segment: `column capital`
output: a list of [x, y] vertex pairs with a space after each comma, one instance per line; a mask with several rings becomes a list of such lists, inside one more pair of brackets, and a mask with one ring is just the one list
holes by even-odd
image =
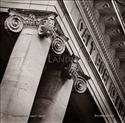
[[78, 56], [72, 55], [72, 57], [71, 61], [64, 69], [64, 74], [66, 75], [63, 75], [69, 79], [71, 79], [72, 78], [74, 82], [74, 90], [78, 93], [84, 93], [86, 91], [87, 87], [87, 80], [91, 79], [90, 78], [90, 77], [86, 75], [80, 70], [78, 66], [78, 62], [80, 58]]
[[30, 10], [14, 9], [9, 9], [9, 15], [10, 15], [5, 21], [5, 28], [10, 30], [11, 31], [15, 33], [18, 33], [22, 31], [24, 27], [25, 28], [36, 28], [38, 31], [38, 35], [42, 38], [47, 37], [51, 37], [52, 39], [52, 43], [51, 47], [54, 53], [58, 54], [62, 54], [65, 50], [65, 41], [69, 40], [68, 39], [67, 37], [61, 34], [60, 36], [60, 31], [58, 30], [56, 26], [57, 24], [56, 20], [57, 14], [55, 12], [47, 11]]
[[6, 19], [5, 24], [5, 28], [11, 30], [13, 32], [19, 32], [25, 27], [30, 27], [37, 28], [38, 30], [38, 34], [41, 35], [45, 35], [45, 33], [47, 34], [52, 33], [52, 29], [53, 31], [55, 27], [55, 19], [57, 15], [55, 12], [42, 11], [34, 10], [30, 10], [14, 9], [9, 9], [9, 14], [10, 16]]

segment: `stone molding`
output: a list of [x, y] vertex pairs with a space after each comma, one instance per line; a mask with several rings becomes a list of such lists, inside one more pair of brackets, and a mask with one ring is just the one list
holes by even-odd
[[[115, 79], [115, 81], [109, 85], [114, 85], [115, 91], [117, 93], [118, 97], [120, 100], [121, 104], [123, 104], [122, 106], [123, 109], [125, 105], [124, 104], [125, 104], [124, 101], [124, 96], [125, 94], [122, 86], [121, 85], [121, 81], [119, 77], [115, 67], [112, 63], [112, 61], [110, 57], [108, 56], [110, 56], [108, 51], [106, 49], [104, 42], [105, 39], [98, 25], [96, 20], [90, 7], [88, 1], [84, 0], [83, 0], [81, 1], [80, 2], [80, 3], [86, 17], [86, 18], [88, 21], [89, 22], [91, 31], [95, 37], [97, 41], [96, 43], [97, 43], [102, 50], [103, 54], [104, 55], [100, 55], [105, 59], [109, 66], [113, 76], [113, 79]], [[119, 111], [119, 105], [118, 107], [115, 105], [116, 106], [118, 115], [122, 117], [121, 111]], [[111, 97], [112, 102], [114, 100], [112, 96], [112, 93], [109, 93]], [[123, 118], [122, 120], [124, 120]], [[79, 3], [78, 4], [79, 6]], [[114, 91], [113, 92], [114, 94]]]
[[116, 0], [123, 5], [125, 5], [125, 1], [123, 0]]
[[[99, 27], [98, 26], [98, 25], [91, 9], [88, 2], [89, 1], [83, 0], [81, 1], [80, 2], [80, 3], [82, 7], [82, 8], [84, 11], [86, 15], [87, 20], [88, 20], [90, 25], [97, 40], [99, 45], [101, 48], [105, 58], [110, 68], [110, 69], [112, 72], [116, 81], [118, 82], [116, 83], [115, 81], [115, 87], [119, 90], [120, 90], [119, 93], [120, 93], [119, 96], [120, 96], [122, 100], [124, 100], [124, 96], [125, 94], [122, 86], [121, 85], [121, 81], [119, 77], [118, 78], [118, 73], [116, 71], [115, 67], [112, 63], [112, 61], [109, 56], [110, 56], [105, 47], [104, 40], [105, 40], [103, 35]], [[120, 87], [121, 89], [119, 89]]]

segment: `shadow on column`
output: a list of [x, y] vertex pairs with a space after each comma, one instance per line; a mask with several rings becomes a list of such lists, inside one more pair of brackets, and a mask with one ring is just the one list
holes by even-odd
[[[44, 121], [47, 122], [48, 123], [48, 120], [46, 121], [47, 117], [49, 119], [48, 114], [50, 113], [48, 113], [51, 109], [50, 110], [50, 106], [54, 105], [55, 103], [54, 101], [57, 96], [56, 94], [60, 91], [60, 89], [63, 85], [64, 83], [62, 79], [61, 80], [61, 75], [62, 67], [64, 67], [60, 64], [62, 63], [50, 63], [46, 62], [46, 65], [45, 63], [43, 74], [42, 74], [39, 86], [37, 90], [36, 96], [34, 102], [31, 113], [29, 119], [28, 123], [43, 123]], [[57, 113], [57, 111], [54, 111], [54, 113]], [[57, 104], [58, 106], [58, 103]]]
[[5, 29], [4, 24], [4, 22], [9, 15], [9, 14], [4, 12], [0, 12], [0, 84], [3, 77], [7, 64], [13, 48], [16, 40], [17, 40], [18, 34], [15, 34], [10, 31]]
[[101, 116], [101, 114], [99, 110], [90, 93], [88, 89], [87, 90], [85, 93], [81, 94], [79, 94], [72, 92], [71, 95], [69, 103], [67, 109], [64, 119], [63, 123], [105, 123], [104, 119], [102, 118], [104, 117], [98, 117], [96, 116]]

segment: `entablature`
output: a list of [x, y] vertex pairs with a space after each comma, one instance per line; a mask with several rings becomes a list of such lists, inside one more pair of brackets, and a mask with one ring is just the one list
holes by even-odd
[[[98, 27], [96, 20], [95, 21], [92, 13], [90, 9], [89, 11], [89, 5], [86, 0], [85, 2], [84, 0], [82, 1], [74, 1], [74, 3], [72, 6], [72, 10], [70, 6], [70, 8], [65, 4], [67, 4], [64, 0], [65, 5], [69, 11], [70, 14], [69, 15], [71, 18], [75, 27], [72, 29], [74, 29], [78, 30], [79, 34], [81, 38], [78, 42], [80, 42], [81, 39], [80, 47], [84, 53], [86, 48], [89, 54], [88, 63], [89, 61], [92, 65], [93, 62], [95, 69], [96, 67], [97, 75], [98, 73], [102, 80], [103, 85], [104, 84], [107, 91], [110, 96], [113, 103], [114, 104], [116, 100], [112, 99], [111, 94], [109, 91], [110, 86], [113, 85], [115, 88], [115, 92], [118, 97], [121, 101], [123, 107], [124, 109], [124, 96], [123, 89], [121, 92], [121, 90], [118, 83], [117, 84], [117, 79], [120, 81], [117, 74], [113, 74], [115, 73], [112, 71], [111, 63], [108, 62], [112, 62], [108, 59], [107, 51], [104, 52], [105, 49], [106, 51], [104, 44], [98, 43], [99, 41], [100, 42], [105, 39], [104, 38], [102, 34]], [[118, 107], [114, 106], [117, 108], [117, 110], [124, 121], [124, 117], [118, 110]], [[79, 15], [80, 16], [76, 18], [75, 14]], [[85, 50], [84, 47], [86, 47]], [[87, 13], [88, 15], [85, 14]], [[93, 37], [91, 38], [88, 37]], [[74, 34], [76, 34], [75, 32]], [[98, 42], [96, 42], [97, 40]], [[87, 30], [89, 31], [86, 31]], [[92, 59], [92, 62], [91, 61]]]
[[[82, 68], [83, 71], [85, 71], [85, 73], [90, 74], [93, 76], [91, 72], [91, 71], [97, 73], [93, 75], [95, 75], [96, 77], [95, 78], [99, 78], [101, 79], [96, 79], [101, 82], [99, 83], [103, 82], [108, 91], [109, 97], [114, 97], [111, 95], [117, 95], [118, 101], [119, 99], [122, 104], [123, 97], [122, 100], [117, 91], [115, 92], [118, 94], [114, 94], [114, 91], [109, 91], [110, 86], [113, 86], [113, 90], [115, 86], [112, 81], [113, 81], [109, 74], [109, 68], [107, 68], [107, 62], [103, 62], [105, 61], [104, 58], [102, 60], [102, 54], [100, 56], [100, 54], [97, 48], [95, 42], [94, 44], [96, 37], [94, 40], [91, 35], [92, 35], [88, 29], [88, 27], [91, 28], [87, 25], [84, 29], [86, 30], [83, 30], [82, 25], [85, 24], [81, 19], [81, 26], [79, 25], [80, 30], [78, 28], [77, 30], [77, 25], [75, 23], [74, 24], [72, 19], [69, 19], [68, 15], [70, 14], [70, 12], [76, 14], [75, 11], [75, 9], [70, 9], [72, 10], [68, 13], [67, 12], [66, 10], [62, 12], [62, 11], [59, 4], [62, 4], [62, 2], [58, 1], [60, 2], [57, 6], [53, 5], [58, 3], [54, 2], [54, 4], [51, 4], [52, 2], [44, 4], [42, 9], [42, 6], [41, 8], [42, 3], [35, 3], [35, 1], [34, 0], [32, 4], [28, 3], [28, 7], [26, 8], [22, 6], [27, 3], [23, 2], [24, 3], [8, 2], [10, 3], [5, 5], [5, 3], [7, 3], [7, 1], [5, 2], [3, 1], [1, 2], [4, 7], [2, 8], [14, 8], [12, 7], [19, 4], [22, 5], [20, 8], [29, 9], [35, 9], [42, 10], [40, 9], [47, 10], [51, 10], [58, 13], [59, 15], [59, 17], [57, 17], [57, 20], [61, 27], [64, 32], [69, 39], [70, 41], [66, 43], [67, 48], [71, 54], [80, 55], [81, 60], [78, 62]], [[78, 19], [79, 21], [79, 16], [75, 16], [76, 20]], [[75, 26], [76, 28], [69, 29], [72, 27], [70, 26]], [[89, 83], [89, 88], [92, 87], [91, 83]], [[91, 23], [95, 24], [95, 22], [93, 19]], [[81, 16], [82, 20], [83, 18], [81, 15], [81, 13], [78, 14]], [[84, 63], [87, 63], [86, 67], [85, 65], [84, 67]], [[73, 5], [77, 4], [74, 1]], [[104, 90], [103, 95], [105, 95], [104, 93], [104, 92], [108, 93], [105, 91]], [[117, 101], [113, 98], [110, 99]], [[120, 110], [119, 112], [121, 112], [121, 109], [120, 107], [119, 111]], [[94, 66], [89, 68], [88, 66]], [[98, 84], [97, 86], [98, 90], [99, 88]], [[119, 103], [118, 105], [117, 107], [119, 108]], [[89, 70], [84, 70], [84, 69], [88, 69]], [[103, 98], [104, 97], [99, 97], [99, 98]], [[93, 82], [97, 80], [95, 79]], [[102, 101], [103, 103], [105, 102], [103, 101]], [[63, 4], [62, 6], [64, 7]], [[96, 28], [98, 27], [93, 27]], [[100, 95], [102, 94], [101, 92]], [[123, 114], [124, 116], [124, 111]], [[62, 9], [64, 9], [63, 7]], [[88, 9], [87, 7], [86, 9]], [[71, 18], [73, 18], [72, 16]], [[80, 31], [80, 33], [78, 32]], [[94, 70], [92, 70], [93, 68]], [[96, 74], [98, 75], [96, 76]], [[103, 89], [105, 89], [104, 87]], [[97, 91], [96, 89], [95, 91]], [[107, 96], [103, 96], [105, 97]], [[121, 108], [121, 104], [120, 106]], [[14, 4], [16, 5], [13, 5]], [[18, 9], [18, 6], [17, 7]], [[102, 53], [102, 50], [101, 52]], [[96, 87], [96, 84], [95, 85]], [[99, 94], [99, 91], [98, 92]]]

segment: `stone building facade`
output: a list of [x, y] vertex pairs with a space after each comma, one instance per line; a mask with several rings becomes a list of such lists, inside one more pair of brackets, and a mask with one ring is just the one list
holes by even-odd
[[1, 114], [0, 119], [1, 123], [125, 123], [125, 25], [124, 21], [125, 9], [125, 4], [124, 0], [55, 0], [1, 0], [0, 4], [0, 76], [1, 82], [0, 87], [1, 95], [0, 110]]

